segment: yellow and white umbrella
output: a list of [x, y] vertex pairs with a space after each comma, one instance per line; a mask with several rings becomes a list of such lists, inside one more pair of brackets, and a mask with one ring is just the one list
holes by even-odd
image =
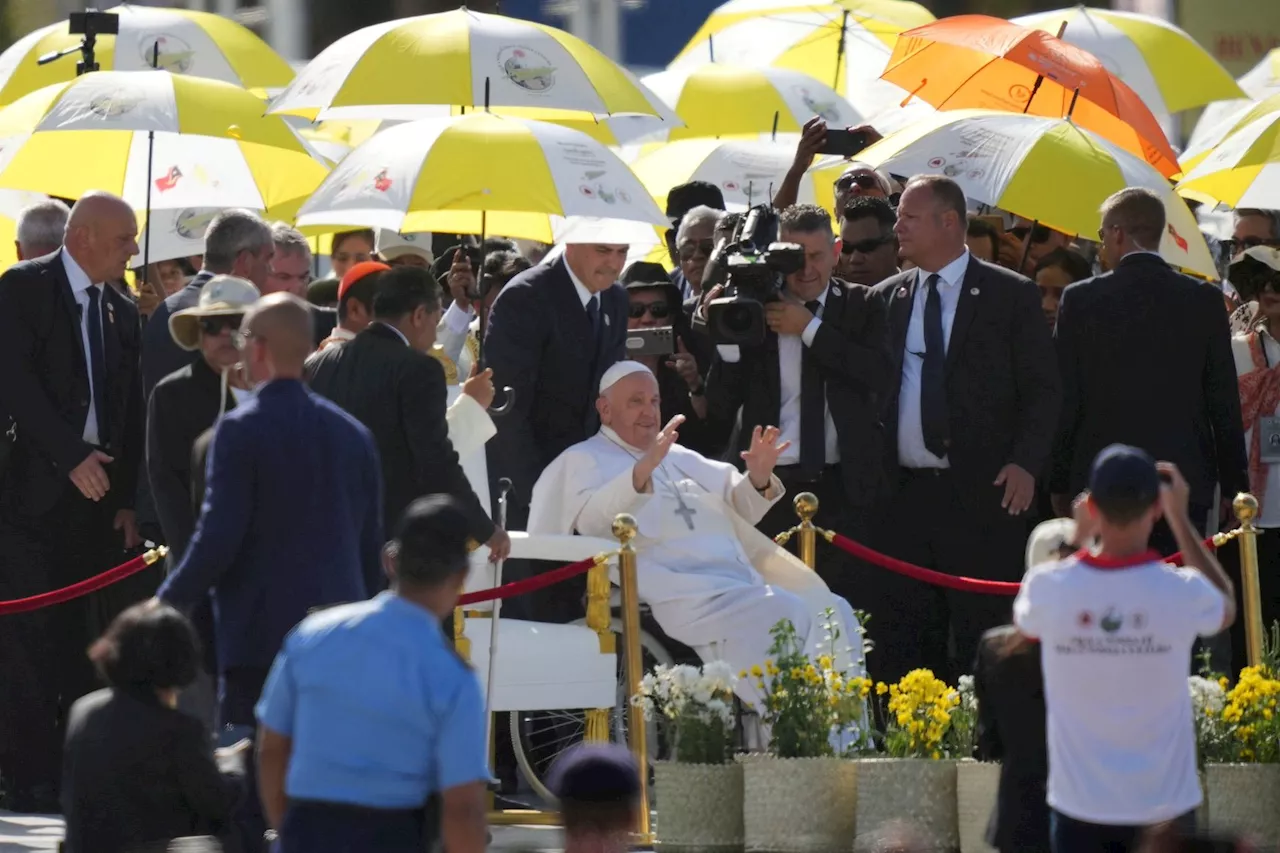
[[551, 216], [624, 220], [656, 225], [666, 220], [636, 176], [605, 146], [574, 130], [547, 123], [480, 113], [454, 118], [429, 119], [396, 126], [379, 132], [346, 156], [298, 212], [297, 224], [314, 232], [337, 227], [376, 227], [398, 232], [488, 233], [552, 243], [555, 235]]
[[627, 72], [593, 47], [563, 31], [537, 23], [463, 9], [402, 19], [363, 28], [338, 40], [313, 59], [286, 90], [272, 100], [268, 111], [312, 118], [381, 119], [418, 119], [437, 115], [421, 107], [458, 106], [473, 108], [529, 108], [573, 116], [625, 114], [660, 115], [655, 99]]
[[701, 42], [736, 24], [755, 18], [782, 19], [804, 12], [820, 12], [832, 18], [841, 18], [846, 14], [863, 22], [876, 22], [906, 29], [924, 25], [935, 20], [934, 15], [921, 4], [907, 0], [729, 0], [714, 9], [690, 41], [691, 45]]
[[685, 120], [686, 127], [672, 129], [661, 135], [671, 141], [688, 138], [730, 136], [771, 132], [798, 132], [811, 117], [820, 116], [833, 128], [859, 125], [866, 119], [831, 87], [804, 73], [780, 68], [737, 66], [715, 63], [655, 73], [642, 78], [642, 82]]
[[1231, 134], [1186, 172], [1177, 186], [1178, 193], [1202, 201], [1210, 201], [1236, 208], [1276, 208], [1280, 197], [1280, 112], [1272, 112], [1261, 116]]
[[1179, 162], [1185, 174], [1201, 163], [1213, 150], [1229, 137], [1257, 120], [1280, 112], [1280, 93], [1256, 102], [1242, 101], [1231, 102], [1243, 104], [1241, 108], [1214, 127], [1199, 135], [1197, 140], [1189, 144], [1180, 157]]
[[[122, 5], [108, 11], [119, 15], [119, 35], [97, 37], [96, 59], [103, 70], [138, 71], [151, 68], [158, 51], [158, 68], [177, 74], [216, 79], [250, 89], [272, 90], [286, 86], [294, 77], [291, 66], [254, 33], [228, 17], [183, 9]], [[41, 66], [36, 61], [41, 56], [79, 46], [82, 37], [68, 33], [68, 22], [64, 21], [27, 34], [0, 54], [0, 105], [7, 104], [28, 93], [75, 77], [79, 53]]]
[[[149, 263], [201, 255], [205, 249], [205, 234], [213, 218], [220, 212], [220, 208], [185, 208], [154, 211], [146, 223], [138, 239], [139, 247], [145, 246]], [[142, 248], [130, 262], [130, 267], [135, 269], [141, 267], [144, 261]]]
[[1239, 99], [1217, 101], [1205, 107], [1188, 141], [1182, 160], [1184, 166], [1191, 156], [1204, 151], [1221, 141], [1225, 130], [1236, 125], [1239, 118], [1249, 112], [1256, 103], [1280, 94], [1280, 48], [1273, 48], [1257, 65], [1236, 81], [1247, 97]]
[[1243, 97], [1240, 87], [1220, 63], [1191, 36], [1171, 23], [1149, 15], [1090, 8], [1081, 5], [1072, 8], [1032, 14], [1012, 19], [1013, 23], [1061, 35], [1063, 40], [1091, 53], [1113, 74], [1130, 86], [1157, 117], [1163, 119], [1175, 113], [1224, 99]]
[[1173, 265], [1208, 276], [1216, 276], [1215, 265], [1191, 211], [1159, 172], [1143, 160], [1068, 120], [983, 110], [959, 110], [939, 113], [934, 119], [922, 121], [866, 149], [858, 158], [894, 174], [943, 174], [958, 182], [970, 200], [1011, 212], [1065, 233], [1094, 239], [1100, 224], [1100, 206], [1108, 196], [1127, 187], [1144, 187], [1158, 192], [1164, 200], [1168, 226], [1159, 247], [1161, 255]]
[[278, 117], [262, 116], [262, 101], [241, 88], [215, 80], [172, 75], [164, 71], [120, 72], [102, 71], [32, 92], [0, 111], [0, 187], [75, 198], [97, 188], [118, 194], [140, 209], [180, 209], [194, 207], [242, 207], [266, 209], [305, 197], [317, 186], [328, 170], [310, 155], [293, 131]]
[[702, 138], [681, 140], [663, 145], [633, 161], [631, 166], [636, 175], [664, 210], [667, 196], [673, 187], [692, 181], [705, 181], [720, 188], [728, 210], [741, 210], [770, 201], [793, 163], [795, 152], [793, 144], [750, 140]]
[[928, 12], [906, 24], [902, 19], [879, 17], [858, 10], [863, 4], [848, 0], [849, 9], [840, 3], [798, 3], [776, 2], [749, 16], [736, 18], [714, 32], [696, 35], [668, 66], [668, 70], [683, 70], [713, 62], [782, 68], [806, 73], [840, 93], [861, 115], [872, 116], [904, 100], [909, 93], [881, 78], [900, 32], [934, 20]]

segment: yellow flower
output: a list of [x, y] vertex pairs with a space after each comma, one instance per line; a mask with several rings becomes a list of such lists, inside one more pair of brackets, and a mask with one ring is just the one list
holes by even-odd
[[831, 670], [833, 667], [833, 660], [831, 656], [823, 654], [818, 657], [818, 667], [824, 670]]
[[937, 760], [941, 758], [940, 751], [934, 750], [931, 754], [931, 759]]
[[764, 673], [759, 665], [753, 665], [750, 671], [751, 675], [757, 678], [761, 678]]

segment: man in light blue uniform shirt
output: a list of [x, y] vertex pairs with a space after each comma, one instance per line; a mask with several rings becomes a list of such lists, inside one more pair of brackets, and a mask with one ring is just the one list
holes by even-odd
[[346, 853], [377, 850], [381, 853], [422, 853], [425, 806], [430, 797], [440, 797], [442, 839], [449, 853], [479, 853], [486, 845], [486, 785], [489, 779], [484, 701], [476, 675], [454, 651], [441, 625], [452, 612], [468, 573], [466, 515], [452, 498], [439, 495], [416, 500], [405, 512], [383, 557], [393, 589], [365, 602], [335, 607], [308, 617], [290, 634], [276, 659], [258, 707], [260, 791], [269, 822], [278, 832], [280, 853]]

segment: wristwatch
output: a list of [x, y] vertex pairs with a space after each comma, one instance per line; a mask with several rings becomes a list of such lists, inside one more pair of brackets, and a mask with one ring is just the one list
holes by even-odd
[[690, 390], [689, 393], [691, 397], [705, 397], [706, 387], [704, 382], [700, 382], [696, 388]]

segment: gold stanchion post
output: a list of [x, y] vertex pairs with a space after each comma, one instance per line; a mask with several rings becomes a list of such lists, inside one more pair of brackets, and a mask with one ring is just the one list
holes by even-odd
[[465, 636], [465, 614], [462, 607], [455, 607], [453, 621], [453, 635], [455, 650], [468, 664], [471, 660], [471, 646], [470, 639]]
[[[598, 634], [601, 654], [616, 654], [616, 639], [611, 622], [610, 597], [611, 587], [607, 560], [597, 559], [596, 564], [587, 572], [587, 603], [586, 618], [587, 626]], [[584, 741], [591, 743], [603, 743], [609, 741], [609, 709], [588, 709], [585, 713], [585, 724]]]
[[640, 778], [639, 821], [638, 831], [640, 844], [647, 845], [652, 842], [648, 781], [647, 727], [642, 708], [632, 701], [640, 692], [643, 675], [643, 662], [640, 635], [640, 606], [637, 576], [637, 554], [632, 543], [638, 532], [637, 522], [633, 516], [620, 513], [612, 523], [612, 532], [621, 544], [619, 555], [619, 569], [624, 630], [627, 713], [629, 744], [638, 766]]
[[798, 556], [810, 569], [814, 569], [816, 565], [816, 531], [813, 520], [819, 510], [819, 500], [812, 492], [802, 492], [795, 496], [793, 503], [794, 508], [800, 520], [800, 524], [797, 529], [798, 535]]
[[1237, 538], [1241, 563], [1242, 589], [1248, 664], [1253, 667], [1262, 663], [1262, 644], [1264, 633], [1261, 611], [1257, 541], [1258, 531], [1255, 525], [1259, 504], [1255, 497], [1246, 493], [1239, 493], [1233, 501], [1233, 509], [1240, 524]]

